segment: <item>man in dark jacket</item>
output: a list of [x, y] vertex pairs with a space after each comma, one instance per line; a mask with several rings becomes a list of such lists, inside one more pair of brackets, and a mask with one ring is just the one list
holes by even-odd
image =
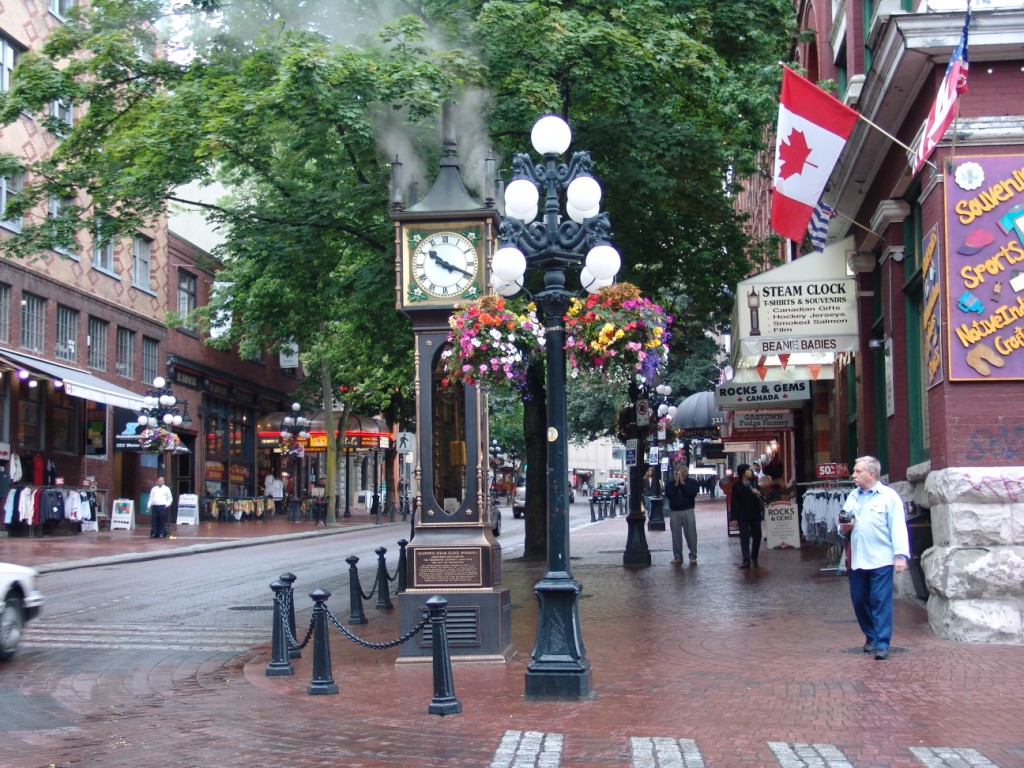
[[670, 525], [674, 559], [670, 562], [675, 566], [682, 563], [682, 548], [684, 533], [689, 555], [690, 565], [697, 564], [697, 537], [694, 504], [700, 489], [697, 482], [688, 476], [688, 468], [681, 466], [675, 469], [673, 481], [666, 487], [664, 495], [669, 504], [670, 514]]

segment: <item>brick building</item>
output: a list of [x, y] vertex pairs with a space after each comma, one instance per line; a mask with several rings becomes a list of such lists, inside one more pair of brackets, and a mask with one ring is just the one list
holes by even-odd
[[[1024, 394], [1024, 282], [1024, 219], [1016, 213], [1024, 208], [1024, 63], [1019, 44], [1024, 32], [1024, 4], [1018, 0], [974, 0], [969, 29], [969, 90], [959, 97], [959, 115], [918, 172], [905, 145], [916, 149], [954, 47], [960, 40], [967, 8], [964, 0], [883, 0], [863, 3], [802, 1], [797, 3], [799, 28], [814, 31], [813, 41], [798, 44], [793, 57], [812, 82], [835, 81], [839, 98], [877, 126], [859, 119], [821, 198], [840, 214], [831, 220], [825, 254], [856, 280], [856, 339], [852, 349], [837, 352], [809, 377], [773, 356], [744, 363], [744, 338], [733, 338], [738, 377], [752, 381], [760, 364], [768, 380], [811, 379], [812, 397], [797, 409], [789, 459], [798, 483], [814, 482], [818, 465], [851, 463], [860, 454], [878, 455], [889, 483], [900, 491], [910, 513], [930, 512], [930, 530], [914, 533], [921, 557], [920, 586], [906, 579], [900, 588], [926, 594], [931, 625], [942, 636], [961, 640], [1024, 643], [1024, 587], [1019, 577], [1024, 559], [1024, 410], [1016, 404]], [[754, 214], [755, 234], [769, 235], [765, 208], [770, 180], [753, 178], [736, 204]], [[800, 264], [808, 247], [786, 241], [784, 260]], [[740, 294], [736, 313], [747, 313], [746, 294]], [[756, 277], [762, 285], [773, 282], [772, 271]]]
[[[114, 499], [131, 499], [141, 508], [158, 470], [158, 456], [141, 451], [132, 441], [145, 395], [157, 376], [165, 377], [178, 399], [182, 425], [173, 428], [188, 450], [167, 456], [167, 480], [176, 493], [205, 494], [207, 481], [222, 495], [251, 496], [258, 494], [260, 473], [274, 464], [273, 450], [257, 449], [256, 422], [290, 405], [298, 381], [297, 361], [291, 371], [282, 370], [278, 358], [241, 361], [235, 353], [211, 350], [195, 330], [166, 327], [168, 311], [186, 311], [205, 304], [214, 279], [208, 256], [197, 262], [198, 249], [171, 233], [163, 216], [132, 237], [114, 241], [80, 233], [74, 248], [37, 254], [31, 259], [0, 258], [0, 458], [6, 467], [15, 454], [22, 466], [33, 466], [38, 456], [48, 470], [43, 482], [71, 488], [89, 486], [98, 489], [105, 511]], [[70, 0], [19, 0], [0, 4], [0, 88], [7, 90], [20, 55], [39, 46], [62, 20]], [[0, 151], [29, 159], [47, 155], [59, 142], [33, 116], [24, 115], [0, 132]], [[0, 176], [0, 238], [18, 238], [25, 221], [4, 215], [8, 199], [30, 178]], [[41, 219], [70, 201], [86, 207], [88, 200], [53, 200], [30, 215]], [[74, 105], [54, 103], [50, 112], [74, 123]], [[20, 482], [40, 484], [31, 471]]]

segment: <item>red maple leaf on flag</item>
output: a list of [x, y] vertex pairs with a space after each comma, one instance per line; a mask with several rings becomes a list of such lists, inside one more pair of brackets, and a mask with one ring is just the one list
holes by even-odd
[[784, 180], [803, 172], [804, 164], [813, 167], [818, 167], [806, 160], [812, 151], [807, 144], [804, 131], [792, 130], [789, 136], [782, 143], [779, 149], [781, 160], [779, 177]]

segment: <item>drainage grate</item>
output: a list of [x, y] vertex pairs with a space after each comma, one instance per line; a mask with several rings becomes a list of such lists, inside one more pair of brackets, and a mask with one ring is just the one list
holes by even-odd
[[228, 610], [239, 611], [273, 611], [274, 607], [273, 605], [261, 605], [257, 606], [232, 606], [228, 608]]

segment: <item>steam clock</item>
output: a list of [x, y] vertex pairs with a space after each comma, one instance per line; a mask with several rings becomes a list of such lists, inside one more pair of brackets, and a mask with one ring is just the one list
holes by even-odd
[[[475, 386], [445, 382], [441, 355], [447, 344], [450, 312], [459, 304], [479, 298], [487, 288], [488, 266], [499, 218], [492, 193], [482, 206], [469, 195], [459, 174], [452, 103], [445, 103], [442, 124], [443, 151], [438, 176], [425, 198], [404, 209], [400, 165], [396, 160], [392, 170], [392, 218], [395, 224], [397, 307], [411, 318], [415, 340], [417, 465], [415, 469], [418, 499], [415, 534], [408, 547], [407, 589], [398, 598], [402, 633], [416, 626], [426, 613], [425, 602], [436, 593], [448, 599], [448, 635], [452, 656], [503, 662], [513, 655], [510, 630], [511, 602], [509, 589], [501, 589], [501, 549], [491, 531], [489, 496], [486, 486], [489, 437], [485, 395]], [[399, 662], [421, 660], [432, 653], [429, 641], [422, 637], [402, 645]], [[488, 179], [494, 179], [494, 167], [486, 168]]]

